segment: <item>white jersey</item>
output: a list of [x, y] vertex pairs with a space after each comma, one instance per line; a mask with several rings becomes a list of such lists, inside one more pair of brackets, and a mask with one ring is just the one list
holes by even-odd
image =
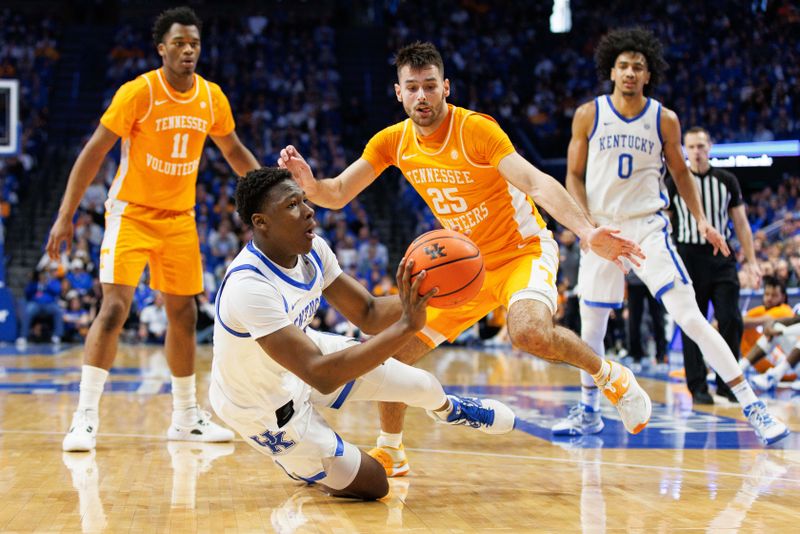
[[609, 94], [595, 98], [596, 109], [594, 126], [589, 138], [586, 178], [586, 194], [590, 214], [611, 220], [623, 220], [657, 212], [668, 206], [668, 199], [663, 182], [665, 167], [662, 155], [662, 140], [660, 119], [662, 106], [658, 101], [648, 98], [645, 107], [638, 116], [629, 119], [620, 115], [614, 107]]
[[269, 260], [251, 241], [237, 256], [229, 267], [217, 294], [213, 346], [212, 381], [228, 401], [244, 412], [250, 410], [264, 427], [276, 428], [277, 416], [269, 408], [278, 409], [293, 400], [296, 409], [307, 405], [312, 388], [267, 355], [256, 340], [292, 324], [305, 330], [319, 307], [323, 292], [342, 272], [334, 254], [322, 238], [314, 238], [310, 254], [300, 257], [295, 268], [286, 269]]

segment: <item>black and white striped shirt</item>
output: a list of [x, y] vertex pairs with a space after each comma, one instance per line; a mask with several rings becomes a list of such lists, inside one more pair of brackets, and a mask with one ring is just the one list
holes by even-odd
[[[737, 179], [732, 173], [721, 169], [710, 167], [706, 174], [700, 175], [690, 172], [694, 178], [700, 192], [701, 202], [708, 221], [712, 225], [725, 236], [726, 240], [731, 238], [731, 229], [729, 223], [729, 209], [743, 204], [741, 189]], [[691, 214], [685, 201], [679, 195], [673, 179], [670, 175], [666, 182], [670, 200], [670, 208], [675, 214], [676, 227], [674, 233], [674, 238], [678, 243], [687, 244], [707, 244], [706, 239], [697, 232], [697, 221]]]

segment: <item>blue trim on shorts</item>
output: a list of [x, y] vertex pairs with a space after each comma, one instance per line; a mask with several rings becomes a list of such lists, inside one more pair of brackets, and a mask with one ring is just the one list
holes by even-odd
[[328, 474], [324, 471], [322, 471], [308, 478], [297, 475], [297, 478], [306, 482], [311, 485], [315, 484], [318, 481], [325, 478]]
[[[220, 324], [227, 332], [236, 337], [243, 338], [251, 337], [250, 333], [244, 332], [244, 333], [235, 331], [224, 323], [219, 313], [219, 304], [221, 300], [222, 293], [230, 275], [236, 272], [246, 270], [254, 271], [262, 276], [264, 276], [258, 268], [250, 264], [242, 264], [231, 269], [225, 276], [216, 295], [215, 310], [216, 317], [219, 321]], [[285, 307], [288, 307], [285, 300], [284, 298], [284, 303]]]
[[595, 301], [590, 301], [582, 298], [582, 302], [588, 306], [593, 307], [599, 308], [622, 309], [624, 303], [621, 302], [617, 303], [611, 303]]
[[344, 450], [344, 444], [342, 438], [338, 435], [339, 434], [334, 432], [337, 442], [336, 450], [335, 451], [334, 455], [335, 457], [339, 457], [343, 456]]
[[329, 408], [335, 409], [339, 409], [342, 405], [348, 396], [354, 384], [355, 380], [352, 380], [345, 385], [337, 398], [334, 402]]
[[661, 288], [655, 293], [654, 298], [661, 302], [662, 298], [663, 295], [668, 291], [674, 288], [676, 282], [672, 281], [665, 285]]
[[665, 224], [662, 230], [664, 237], [666, 247], [671, 257], [673, 262], [677, 269], [681, 277], [682, 282], [685, 284], [691, 283], [682, 269], [678, 260], [675, 253], [670, 245], [670, 237], [667, 228], [669, 227], [669, 223], [661, 212], [657, 212], [657, 215], [661, 217]]

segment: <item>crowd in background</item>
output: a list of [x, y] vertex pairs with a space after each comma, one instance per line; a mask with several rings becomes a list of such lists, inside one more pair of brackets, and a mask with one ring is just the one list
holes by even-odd
[[[575, 106], [608, 89], [598, 82], [591, 51], [606, 27], [637, 21], [651, 27], [664, 38], [671, 71], [654, 95], [675, 109], [685, 124], [703, 124], [718, 141], [762, 140], [800, 136], [800, 68], [796, 11], [788, 2], [773, 4], [771, 14], [756, 12], [747, 19], [724, 14], [727, 10], [702, 6], [684, 11], [663, 0], [656, 0], [638, 10], [622, 10], [619, 1], [595, 10], [573, 10], [573, 26], [583, 30], [560, 36], [548, 33], [549, 4], [520, 7], [510, 3], [491, 7], [480, 2], [403, 3], [385, 19], [391, 23], [387, 44], [390, 51], [414, 38], [431, 38], [442, 51], [453, 88], [452, 102], [496, 116], [505, 126], [521, 127], [542, 154], [563, 157]], [[220, 84], [230, 100], [240, 137], [262, 163], [272, 164], [285, 144], [297, 145], [320, 176], [337, 175], [362, 147], [353, 145], [353, 128], [359, 126], [351, 108], [358, 105], [357, 95], [343, 95], [336, 60], [336, 26], [322, 18], [297, 24], [256, 15], [242, 18], [213, 18], [205, 22], [199, 74]], [[104, 202], [118, 163], [115, 150], [92, 182], [76, 216], [73, 252], [53, 264], [43, 257], [26, 289], [21, 338], [80, 341], [99, 306], [101, 291], [96, 277], [103, 232]], [[238, 218], [233, 201], [236, 178], [212, 143], [208, 143], [199, 167], [196, 212], [205, 272], [205, 294], [198, 296], [200, 341], [208, 341], [216, 289], [230, 262], [251, 235]], [[750, 197], [749, 217], [763, 273], [777, 275], [791, 287], [800, 286], [800, 217], [796, 214], [800, 177], [790, 175], [778, 187], [765, 189]], [[317, 209], [318, 234], [330, 243], [344, 269], [376, 295], [395, 293], [391, 252], [379, 239], [365, 207], [357, 199], [341, 210]], [[1, 32], [0, 69], [11, 64], [27, 82], [26, 147], [34, 154], [47, 104], [46, 91], [37, 90], [50, 74], [58, 53], [48, 19], [38, 20], [23, 39], [6, 12]], [[160, 64], [145, 24], [119, 27], [108, 53], [106, 106], [119, 85]], [[137, 290], [126, 330], [127, 340], [156, 341], [163, 339], [166, 318], [160, 297], [148, 287], [146, 272]], [[395, 202], [417, 235], [438, 225], [414, 189], [400, 179]], [[559, 287], [562, 297], [559, 318], [570, 322], [576, 272], [562, 269]], [[322, 329], [354, 334], [353, 326], [333, 310], [323, 306], [314, 325]], [[497, 311], [474, 337], [491, 337], [502, 342], [502, 311]], [[578, 252], [573, 236], [554, 227], [562, 245], [562, 264]], [[15, 42], [27, 51], [13, 61], [7, 42]], [[8, 173], [0, 167], [0, 176], [8, 184]]]
[[651, 29], [661, 38], [670, 68], [660, 86], [652, 88], [652, 94], [676, 112], [684, 124], [702, 124], [718, 142], [800, 138], [800, 31], [800, 8], [791, 0], [763, 3], [732, 0], [695, 4], [690, 9], [669, 0], [657, 0], [635, 4], [621, 0], [596, 4], [572, 2], [572, 32], [557, 35], [549, 32], [551, 2], [493, 4], [447, 0], [440, 2], [402, 2], [391, 16], [387, 56], [412, 39], [432, 40], [443, 53], [446, 74], [452, 82], [452, 100], [465, 107], [486, 112], [506, 124], [524, 128], [544, 157], [563, 157], [569, 139], [572, 117], [576, 106], [610, 90], [608, 82], [599, 82], [592, 53], [599, 39], [611, 27], [642, 25]]
[[[54, 70], [59, 57], [57, 24], [48, 17], [30, 17], [15, 13], [7, 8], [0, 10], [0, 79], [16, 79], [19, 83], [19, 117], [21, 126], [18, 153], [12, 156], [0, 157], [0, 218], [3, 224], [11, 217], [27, 182], [26, 178], [35, 166], [42, 154], [47, 140], [47, 124], [49, 112], [49, 91], [54, 75]], [[8, 138], [6, 115], [0, 121], [0, 138]], [[6, 105], [2, 108], [7, 112]]]

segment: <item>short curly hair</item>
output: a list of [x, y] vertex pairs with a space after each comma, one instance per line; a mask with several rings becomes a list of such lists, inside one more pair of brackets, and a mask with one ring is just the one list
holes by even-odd
[[393, 62], [397, 69], [398, 77], [403, 66], [408, 66], [412, 69], [422, 69], [431, 65], [436, 66], [441, 76], [444, 77], [444, 63], [441, 55], [433, 43], [427, 42], [416, 41], [399, 49], [393, 58]]
[[287, 170], [275, 167], [264, 167], [250, 171], [238, 181], [235, 196], [237, 213], [244, 224], [252, 226], [252, 215], [261, 211], [270, 192], [275, 186], [287, 180], [293, 180], [291, 173]]
[[154, 23], [152, 30], [152, 35], [153, 41], [156, 47], [163, 42], [164, 35], [168, 33], [172, 25], [176, 23], [187, 26], [196, 26], [199, 32], [202, 30], [202, 22], [193, 9], [186, 6], [179, 7], [168, 9], [159, 14]]
[[[595, 61], [599, 79], [605, 82], [609, 77], [609, 73], [614, 66], [619, 54], [626, 52], [639, 52], [645, 57], [650, 75], [650, 88], [658, 85], [668, 65], [663, 56], [663, 49], [660, 41], [651, 31], [641, 27], [633, 27], [614, 30], [602, 37], [595, 51]], [[649, 86], [644, 86], [646, 92]]]

